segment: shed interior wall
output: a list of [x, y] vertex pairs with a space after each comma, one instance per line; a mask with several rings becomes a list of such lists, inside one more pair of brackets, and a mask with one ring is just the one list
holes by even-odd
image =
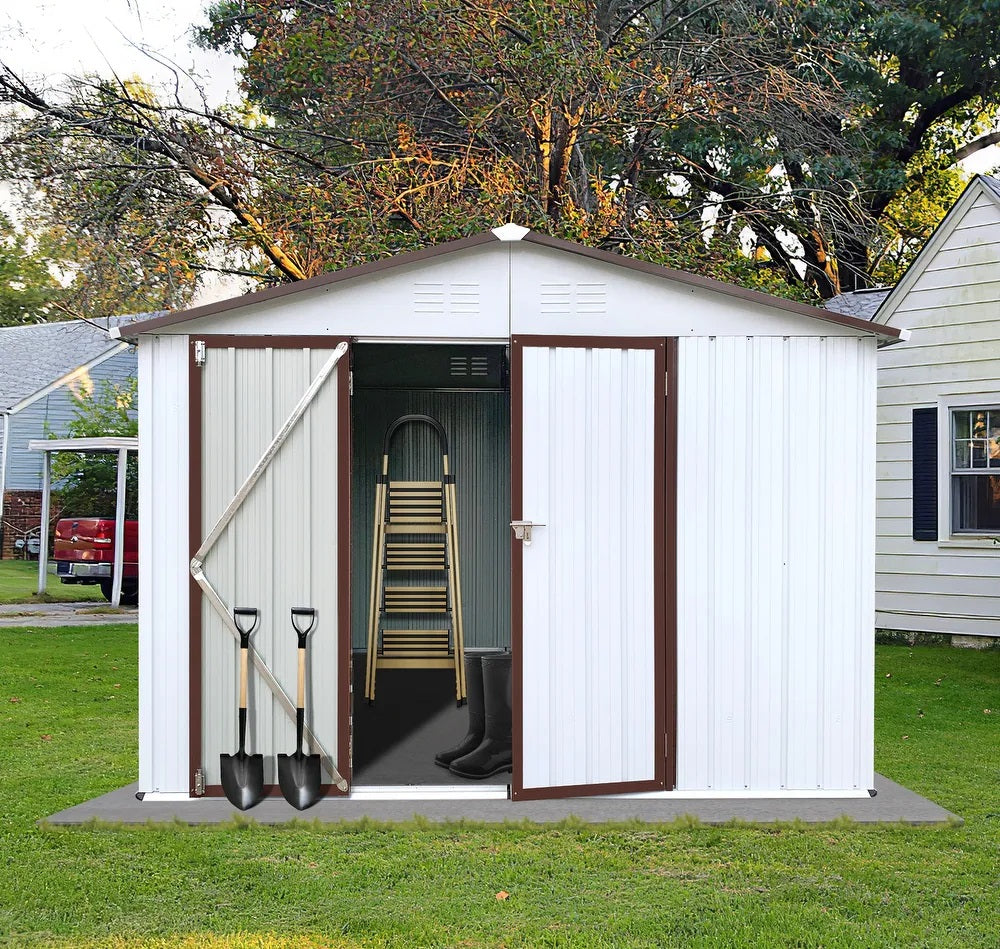
[[[366, 647], [376, 476], [381, 467], [383, 435], [391, 421], [406, 414], [427, 414], [441, 422], [449, 436], [450, 460], [456, 483], [466, 645], [475, 648], [499, 648], [510, 645], [510, 431], [508, 394], [503, 391], [450, 391], [367, 389], [356, 388], [352, 401], [352, 647], [358, 651]], [[441, 454], [431, 430], [424, 426], [412, 426], [397, 433], [392, 447], [390, 475], [399, 480], [435, 479], [440, 476]]]

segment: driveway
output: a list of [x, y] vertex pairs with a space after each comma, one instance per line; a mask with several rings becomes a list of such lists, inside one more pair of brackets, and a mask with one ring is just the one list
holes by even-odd
[[116, 609], [108, 604], [89, 602], [75, 603], [36, 603], [0, 605], [0, 628], [13, 627], [44, 627], [98, 625], [133, 623], [138, 622], [138, 611], [136, 607], [121, 607]]

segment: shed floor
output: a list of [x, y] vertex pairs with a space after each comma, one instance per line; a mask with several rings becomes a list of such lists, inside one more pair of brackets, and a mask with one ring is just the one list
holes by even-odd
[[456, 707], [454, 673], [447, 670], [382, 670], [377, 675], [377, 701], [370, 706], [364, 697], [365, 677], [364, 654], [354, 656], [353, 784], [365, 786], [402, 785], [437, 785], [481, 787], [488, 784], [507, 785], [511, 777], [508, 772], [480, 780], [462, 779], [434, 763], [434, 756], [457, 745], [467, 734], [469, 717], [467, 706]]
[[[652, 823], [669, 822], [681, 816], [691, 816], [711, 825], [736, 820], [759, 823], [800, 820], [807, 823], [822, 823], [846, 816], [860, 823], [901, 822], [912, 824], [935, 824], [958, 818], [941, 807], [881, 775], [876, 775], [876, 798], [825, 799], [693, 799], [689, 798], [663, 799], [584, 798], [516, 803], [508, 800], [426, 800], [379, 801], [333, 798], [322, 801], [306, 812], [298, 812], [280, 798], [267, 799], [244, 815], [262, 824], [280, 824], [296, 818], [331, 823], [358, 821], [365, 818], [380, 821], [404, 821], [419, 817], [434, 821], [469, 821], [492, 822], [514, 821], [553, 822], [572, 816], [590, 822], [637, 820]], [[57, 825], [77, 825], [93, 819], [133, 824], [178, 821], [191, 824], [212, 824], [225, 822], [240, 814], [224, 799], [201, 799], [181, 802], [137, 801], [135, 783], [52, 815], [47, 821]]]

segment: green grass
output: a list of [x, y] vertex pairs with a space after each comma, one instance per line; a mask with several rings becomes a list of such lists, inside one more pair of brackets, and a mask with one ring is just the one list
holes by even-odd
[[90, 629], [0, 630], [0, 749], [0, 944], [134, 947], [493, 946], [997, 946], [1000, 900], [1000, 709], [1000, 652], [978, 653], [935, 647], [879, 647], [877, 663], [877, 765], [880, 770], [964, 816], [965, 826], [700, 826], [688, 820], [664, 826], [510, 825], [319, 826], [301, 823], [277, 829], [243, 823], [221, 828], [45, 828], [34, 823], [49, 813], [135, 779], [136, 768], [136, 634], [133, 626]]
[[0, 560], [0, 604], [26, 604], [52, 602], [105, 601], [98, 585], [64, 584], [51, 574], [48, 578], [46, 592], [42, 597], [37, 594], [38, 570], [37, 562], [14, 560]]

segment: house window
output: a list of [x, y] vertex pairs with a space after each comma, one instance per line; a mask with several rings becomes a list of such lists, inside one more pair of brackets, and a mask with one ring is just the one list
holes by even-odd
[[956, 533], [1000, 533], [1000, 406], [986, 408], [964, 408], [951, 411], [951, 509], [952, 530]]

